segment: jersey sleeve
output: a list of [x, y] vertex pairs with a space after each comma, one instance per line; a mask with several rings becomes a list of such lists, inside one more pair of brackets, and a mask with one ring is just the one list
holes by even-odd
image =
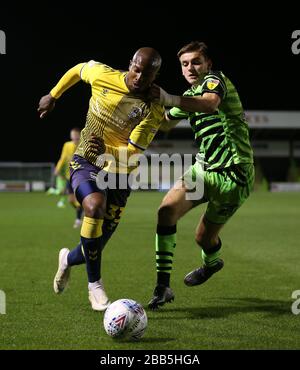
[[[190, 115], [190, 113], [181, 109], [182, 108], [176, 107], [172, 107], [167, 114], [167, 117], [171, 120], [175, 120], [188, 119]], [[183, 93], [183, 96], [190, 96], [191, 94], [190, 90], [188, 90]]]
[[66, 91], [75, 84], [80, 81], [80, 72], [85, 63], [80, 63], [68, 70], [60, 79], [56, 85], [52, 88], [50, 92], [51, 96], [57, 99]]
[[131, 144], [139, 149], [144, 150], [149, 146], [156, 134], [164, 117], [164, 107], [156, 103], [151, 103], [151, 109], [147, 116], [133, 129], [128, 140], [128, 143]]
[[86, 63], [85, 63], [81, 69], [80, 76], [83, 81], [92, 85], [94, 81], [98, 78], [100, 74], [104, 72], [109, 67], [102, 63], [92, 60]]
[[202, 94], [206, 92], [212, 93], [216, 93], [223, 100], [227, 92], [227, 90], [225, 82], [220, 73], [211, 73], [206, 76], [202, 85], [202, 89], [201, 92]]

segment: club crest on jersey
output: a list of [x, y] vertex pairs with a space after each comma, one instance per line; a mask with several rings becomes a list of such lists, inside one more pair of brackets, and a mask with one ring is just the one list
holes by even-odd
[[140, 117], [141, 117], [143, 112], [141, 108], [137, 106], [133, 107], [133, 108], [128, 115], [129, 119], [136, 119]]
[[220, 81], [216, 79], [208, 79], [207, 82], [207, 86], [209, 90], [211, 90], [215, 89], [218, 85]]

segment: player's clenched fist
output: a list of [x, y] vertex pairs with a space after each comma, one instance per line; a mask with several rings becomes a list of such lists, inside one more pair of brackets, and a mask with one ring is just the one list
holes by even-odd
[[40, 118], [44, 118], [44, 116], [45, 116], [54, 109], [56, 99], [51, 96], [51, 94], [47, 94], [41, 98], [39, 102], [39, 106], [37, 110], [40, 114]]

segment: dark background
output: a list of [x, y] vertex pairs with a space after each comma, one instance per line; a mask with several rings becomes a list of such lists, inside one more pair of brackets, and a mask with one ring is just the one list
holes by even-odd
[[7, 55], [0, 55], [1, 131], [0, 161], [57, 161], [64, 140], [68, 140], [70, 128], [74, 126], [83, 127], [90, 94], [89, 86], [82, 83], [77, 84], [58, 101], [55, 111], [46, 120], [40, 120], [36, 110], [40, 97], [49, 92], [65, 71], [77, 63], [95, 59], [118, 69], [127, 69], [131, 57], [140, 46], [152, 46], [162, 54], [163, 64], [158, 83], [170, 93], [182, 93], [187, 87], [182, 77], [176, 54], [179, 48], [192, 40], [206, 41], [212, 52], [215, 69], [220, 69], [237, 85], [245, 110], [299, 110], [300, 55], [293, 55], [291, 51], [291, 33], [300, 27], [295, 4], [286, 2], [282, 6], [273, 5], [263, 10], [260, 4], [233, 3], [231, 9], [228, 2], [223, 10], [217, 3], [205, 4], [201, 2], [180, 2], [177, 6], [172, 2], [139, 2], [117, 3], [100, 1], [67, 4], [49, 3], [32, 3], [30, 10], [26, 5], [1, 6], [0, 19], [0, 29], [6, 32]]

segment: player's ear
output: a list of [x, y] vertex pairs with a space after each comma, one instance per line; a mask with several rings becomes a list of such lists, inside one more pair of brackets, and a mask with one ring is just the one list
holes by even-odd
[[129, 70], [131, 68], [132, 64], [132, 60], [130, 60], [129, 65]]
[[208, 59], [208, 70], [211, 70], [212, 68], [212, 60], [210, 59]]

